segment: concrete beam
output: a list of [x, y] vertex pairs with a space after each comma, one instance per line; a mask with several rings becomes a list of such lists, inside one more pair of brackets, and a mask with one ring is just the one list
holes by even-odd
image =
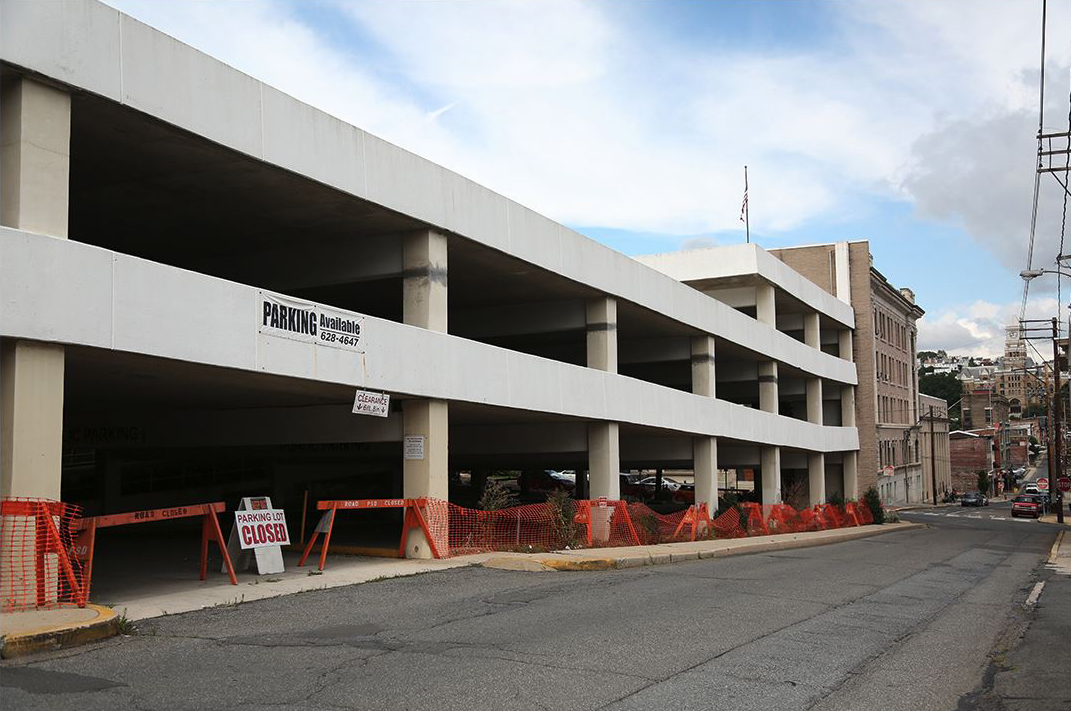
[[690, 356], [690, 339], [686, 337], [669, 337], [666, 338], [623, 340], [618, 341], [618, 354], [619, 365], [626, 364], [657, 363], [688, 360]]

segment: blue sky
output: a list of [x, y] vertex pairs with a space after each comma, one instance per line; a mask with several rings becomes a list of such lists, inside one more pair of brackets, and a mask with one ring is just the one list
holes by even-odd
[[[999, 351], [1005, 325], [1017, 315], [1027, 249], [1037, 96], [1040, 0], [976, 2], [569, 2], [290, 2], [200, 3], [112, 0], [112, 4], [180, 39], [339, 117], [449, 167], [627, 254], [671, 251], [685, 246], [741, 242], [742, 165], [749, 165], [752, 240], [767, 247], [867, 238], [878, 269], [895, 284], [912, 287], [927, 314], [920, 326], [920, 345], [980, 355]], [[1047, 124], [1063, 129], [1067, 124], [1071, 13], [1065, 5], [1051, 4]], [[1049, 264], [1057, 251], [1061, 192], [1045, 183], [1034, 264]], [[1030, 313], [1049, 317], [1056, 309], [1054, 283], [1039, 280], [1032, 292]]]

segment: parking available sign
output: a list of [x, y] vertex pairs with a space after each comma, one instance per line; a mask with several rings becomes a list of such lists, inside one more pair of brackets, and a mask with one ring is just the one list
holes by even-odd
[[277, 509], [262, 509], [258, 510], [243, 510], [235, 511], [235, 521], [240, 545], [243, 550], [263, 547], [289, 545], [290, 541], [286, 524], [284, 511]]

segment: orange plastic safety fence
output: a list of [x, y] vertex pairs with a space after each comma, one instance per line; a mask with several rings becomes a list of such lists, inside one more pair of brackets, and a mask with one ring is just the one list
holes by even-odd
[[491, 511], [469, 509], [437, 500], [428, 500], [425, 516], [443, 555], [458, 555], [490, 551], [550, 551], [571, 548], [640, 545], [692, 540], [692, 521], [695, 520], [695, 538], [730, 538], [823, 530], [873, 523], [873, 517], [865, 505], [848, 504], [844, 507], [826, 504], [798, 510], [786, 504], [766, 505], [747, 503], [728, 508], [711, 521], [705, 508], [691, 507], [674, 513], [662, 514], [639, 502], [573, 500], [565, 509], [557, 509], [548, 503], [532, 504]]
[[77, 522], [81, 517], [80, 507], [46, 499], [11, 497], [0, 501], [0, 610], [9, 611], [55, 607], [65, 603], [85, 606], [84, 568], [73, 553], [73, 531], [77, 529]]

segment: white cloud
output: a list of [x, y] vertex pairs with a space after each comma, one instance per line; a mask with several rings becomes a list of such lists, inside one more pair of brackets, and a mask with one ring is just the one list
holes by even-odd
[[[836, 18], [830, 38], [815, 37], [815, 46], [771, 49], [674, 46], [643, 25], [643, 12], [619, 12], [616, 5], [572, 2], [342, 3], [330, 7], [345, 16], [330, 32], [295, 20], [287, 5], [268, 3], [181, 3], [114, 0], [121, 8], [273, 85], [493, 188], [556, 219], [576, 224], [685, 235], [737, 229], [744, 163], [750, 166], [752, 227], [756, 232], [792, 229], [807, 221], [850, 212], [860, 193], [913, 200], [921, 216], [959, 223], [1016, 272], [1024, 265], [1029, 206], [1038, 18], [1020, 2], [844, 3], [826, 7]], [[1067, 41], [1053, 30], [1052, 75], [1065, 77], [1052, 87], [1053, 106], [1066, 106]], [[1047, 189], [1037, 253], [1051, 259], [1055, 241], [1052, 182]], [[352, 50], [336, 43], [347, 23], [372, 45]], [[1067, 27], [1071, 13], [1054, 5], [1050, 27]]]
[[[1003, 354], [1006, 327], [1015, 325], [1018, 321], [1021, 302], [998, 304], [982, 300], [946, 309], [934, 313], [929, 313], [918, 322], [919, 335], [918, 350], [943, 350], [955, 355], [982, 357], [987, 356], [994, 357]], [[1026, 318], [1045, 319], [1060, 311], [1057, 300], [1049, 296], [1028, 300]], [[1043, 355], [1051, 352], [1036, 342]], [[1033, 358], [1038, 359], [1037, 353], [1030, 349]], [[1067, 313], [1063, 313], [1063, 318], [1067, 319]]]

